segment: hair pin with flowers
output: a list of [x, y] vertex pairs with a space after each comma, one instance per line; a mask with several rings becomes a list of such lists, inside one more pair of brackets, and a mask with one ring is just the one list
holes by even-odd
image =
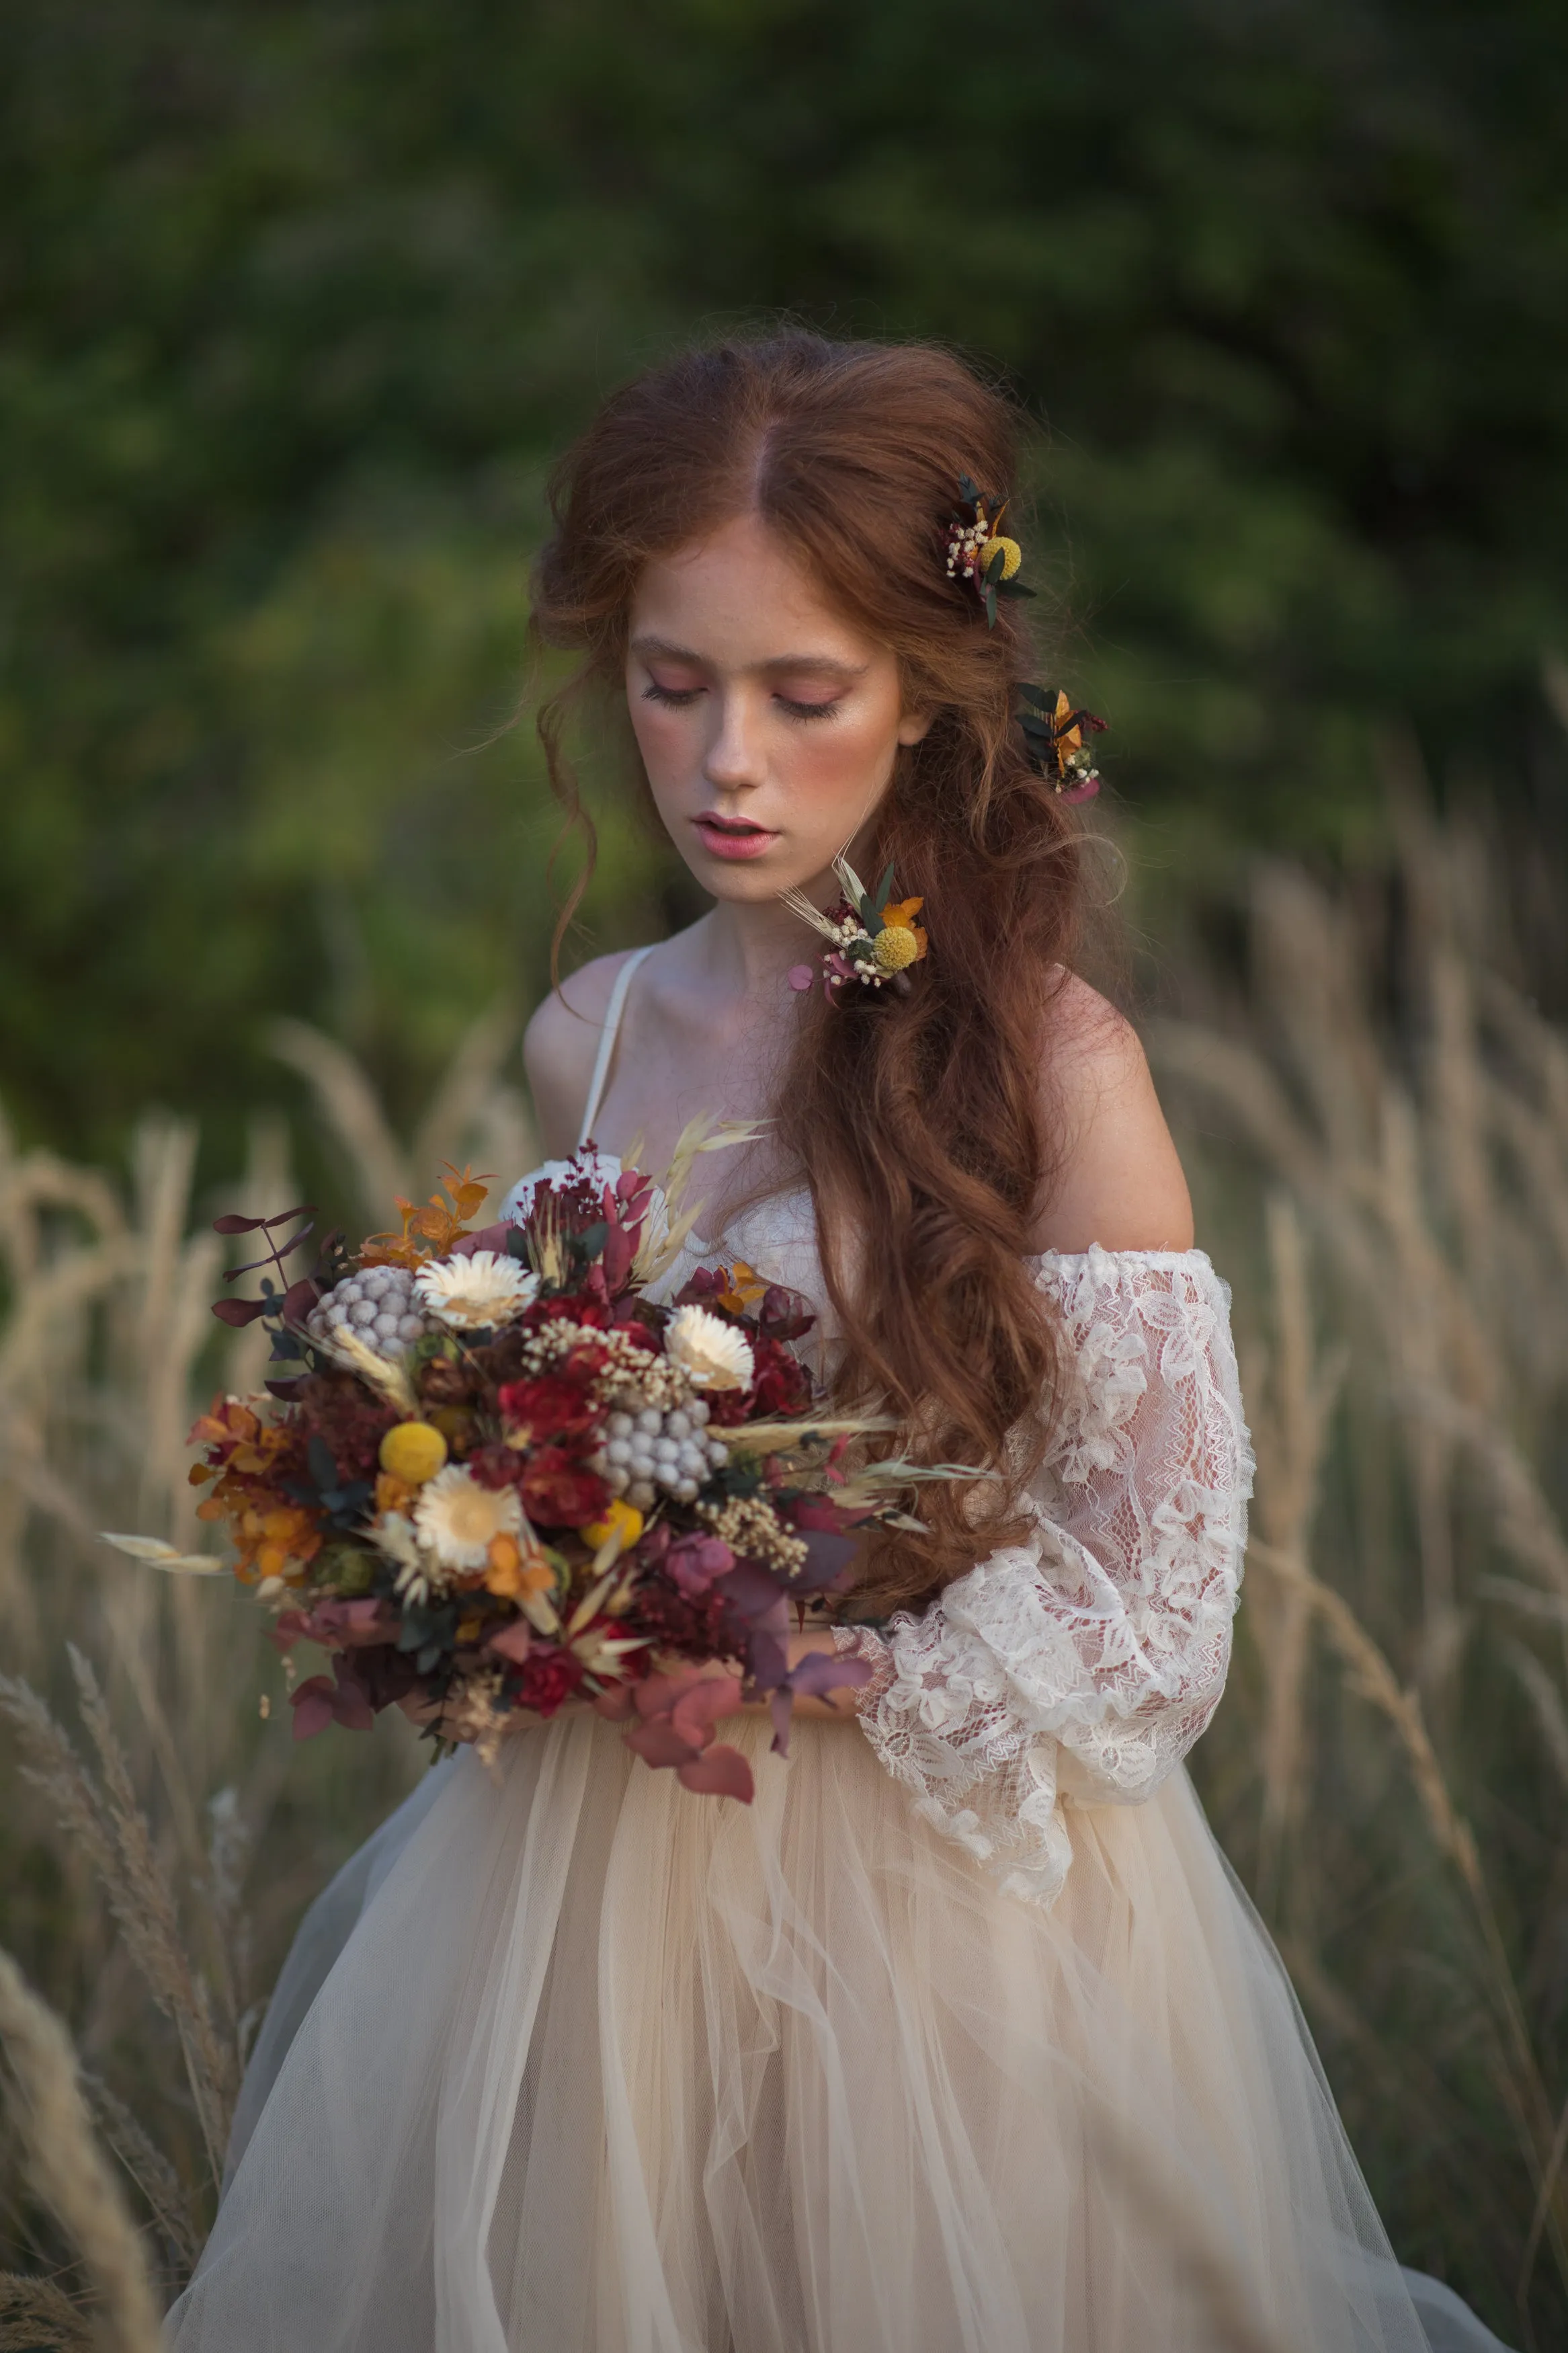
[[985, 610], [988, 627], [994, 628], [998, 596], [1028, 597], [1036, 593], [1016, 579], [1024, 559], [1020, 543], [1002, 531], [1008, 502], [982, 491], [969, 476], [962, 475], [959, 483], [961, 503], [950, 522], [946, 548], [946, 575], [971, 587]]
[[[825, 997], [832, 1003], [842, 986], [852, 981], [878, 990], [886, 984], [903, 995], [910, 991], [909, 967], [927, 955], [927, 934], [914, 920], [924, 904], [921, 896], [892, 902], [894, 866], [889, 862], [874, 892], [868, 892], [842, 852], [832, 863], [845, 896], [826, 914], [799, 889], [780, 892], [780, 900], [829, 944], [821, 959]], [[788, 976], [792, 988], [801, 993], [812, 987], [817, 976], [811, 965], [803, 964], [791, 967]]]
[[1079, 803], [1093, 797], [1100, 790], [1100, 775], [1087, 739], [1106, 731], [1109, 723], [1084, 709], [1072, 707], [1065, 691], [1022, 683], [1018, 688], [1019, 721], [1032, 764], [1066, 802]]

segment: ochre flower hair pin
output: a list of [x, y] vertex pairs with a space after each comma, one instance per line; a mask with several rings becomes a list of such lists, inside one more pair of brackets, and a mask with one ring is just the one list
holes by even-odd
[[[874, 893], [868, 891], [842, 852], [832, 864], [846, 896], [825, 914], [799, 889], [779, 893], [782, 902], [829, 943], [821, 959], [824, 994], [833, 1003], [839, 989], [850, 981], [878, 990], [886, 984], [903, 995], [910, 990], [909, 968], [928, 955], [927, 934], [914, 920], [924, 903], [921, 896], [892, 902], [893, 865], [888, 865]], [[791, 987], [801, 993], [812, 987], [817, 976], [812, 966], [802, 963], [791, 968], [788, 976]]]
[[[1029, 596], [1036, 593], [1016, 579], [1024, 559], [1020, 543], [1001, 530], [1009, 504], [985, 492], [965, 473], [959, 480], [961, 503], [950, 522], [945, 551], [946, 576], [972, 589], [985, 612], [988, 628], [994, 628], [998, 596]], [[1018, 689], [1018, 716], [1031, 764], [1066, 802], [1079, 803], [1093, 797], [1100, 788], [1100, 775], [1085, 739], [1106, 730], [1108, 723], [1086, 710], [1071, 706], [1064, 691], [1023, 683]]]
[[1020, 723], [1032, 764], [1066, 802], [1079, 803], [1093, 797], [1100, 790], [1100, 774], [1086, 739], [1107, 730], [1108, 723], [1085, 709], [1071, 707], [1066, 692], [1022, 683], [1018, 690]]
[[1019, 543], [1001, 531], [1008, 503], [983, 491], [970, 477], [963, 475], [959, 483], [961, 503], [950, 522], [946, 547], [946, 575], [972, 588], [986, 612], [988, 628], [995, 626], [997, 596], [1027, 597], [1035, 594], [1016, 578], [1024, 559]]

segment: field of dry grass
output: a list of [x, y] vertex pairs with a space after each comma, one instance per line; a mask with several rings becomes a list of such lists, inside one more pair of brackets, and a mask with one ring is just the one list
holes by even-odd
[[1510, 2342], [1561, 2344], [1568, 2323], [1568, 1841], [1563, 1831], [1568, 1781], [1568, 1041], [1530, 1002], [1500, 878], [1482, 836], [1435, 828], [1412, 794], [1396, 802], [1399, 853], [1393, 871], [1335, 894], [1288, 864], [1254, 871], [1240, 956], [1180, 967], [1147, 1043], [1194, 1177], [1201, 1236], [1231, 1280], [1258, 1477], [1237, 1662], [1226, 1703], [1195, 1762], [1211, 1819], [1282, 1948], [1400, 2256], [1452, 2280]]
[[[1198, 1759], [1215, 1826], [1284, 1949], [1358, 2149], [1403, 2257], [1449, 2278], [1511, 2343], [1557, 2344], [1568, 2327], [1568, 1042], [1529, 1003], [1501, 895], [1475, 841], [1437, 829], [1408, 802], [1394, 871], [1334, 890], [1284, 864], [1260, 867], [1227, 952], [1175, 949], [1149, 1047], [1194, 1176], [1202, 1238], [1232, 1282], [1260, 1472], [1234, 1688]], [[185, 2273], [211, 2209], [229, 2105], [267, 1989], [303, 1904], [420, 1769], [405, 1725], [294, 1750], [256, 1614], [225, 1580], [159, 1576], [100, 1545], [105, 1526], [195, 1542], [184, 1435], [194, 1399], [258, 1377], [253, 1334], [217, 1334], [205, 1310], [219, 1270], [214, 1208], [271, 1212], [294, 1198], [283, 1134], [258, 1126], [248, 1168], [220, 1201], [192, 1199], [192, 1134], [163, 1120], [142, 1128], [129, 1185], [0, 1143], [0, 1658], [9, 1802], [0, 1817], [0, 1942], [71, 2030], [72, 2042], [1, 1961], [0, 2261], [36, 2284], [0, 2289], [0, 2345], [150, 2344], [151, 2310]], [[309, 1081], [368, 1221], [450, 1153], [511, 1175], [531, 1157], [524, 1108], [499, 1077], [515, 1038], [500, 1015], [479, 1024], [415, 1139], [394, 1137], [363, 1075], [331, 1041], [295, 1027], [275, 1042]]]

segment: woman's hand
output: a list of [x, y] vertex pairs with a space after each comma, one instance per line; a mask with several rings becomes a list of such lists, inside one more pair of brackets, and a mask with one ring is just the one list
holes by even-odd
[[[558, 1720], [562, 1716], [593, 1711], [603, 1713], [593, 1699], [569, 1696], [548, 1718], [528, 1709], [512, 1709], [500, 1727], [503, 1737]], [[395, 1702], [410, 1722], [422, 1728], [433, 1725], [440, 1732], [444, 1712], [443, 1703], [410, 1693]], [[442, 1736], [449, 1739], [455, 1736], [448, 1731]]]

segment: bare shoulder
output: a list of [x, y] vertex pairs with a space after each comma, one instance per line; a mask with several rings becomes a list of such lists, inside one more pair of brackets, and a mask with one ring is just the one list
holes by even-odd
[[1096, 1244], [1107, 1250], [1187, 1250], [1194, 1243], [1193, 1212], [1186, 1181], [1154, 1089], [1142, 1044], [1130, 1022], [1089, 984], [1068, 973], [1052, 997], [1043, 1079], [1048, 1134], [1057, 1138], [1059, 1157], [1037, 1227], [1038, 1248], [1078, 1252]]
[[574, 1148], [604, 1023], [616, 976], [633, 951], [622, 951], [595, 959], [578, 970], [542, 1001], [530, 1020], [524, 1036], [524, 1059], [542, 1145], [548, 1156], [566, 1155]]

